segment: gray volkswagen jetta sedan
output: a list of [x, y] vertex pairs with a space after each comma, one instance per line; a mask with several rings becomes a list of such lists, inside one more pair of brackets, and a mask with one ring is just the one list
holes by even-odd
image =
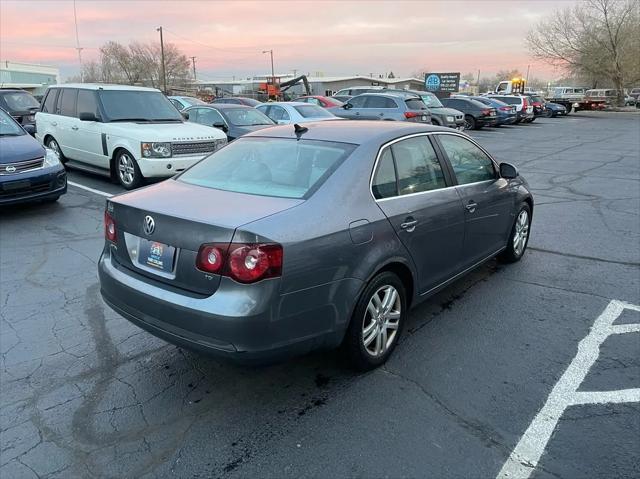
[[469, 270], [497, 255], [506, 262], [519, 261], [526, 249], [534, 203], [526, 182], [509, 163], [499, 164], [467, 135], [444, 128], [413, 123], [364, 121], [356, 122], [323, 122], [282, 126], [247, 134], [170, 180], [108, 199], [105, 215], [105, 246], [98, 265], [103, 298], [114, 310], [146, 331], [178, 345], [255, 364], [319, 348], [343, 347], [355, 367], [368, 370], [384, 363], [396, 346], [410, 309]]

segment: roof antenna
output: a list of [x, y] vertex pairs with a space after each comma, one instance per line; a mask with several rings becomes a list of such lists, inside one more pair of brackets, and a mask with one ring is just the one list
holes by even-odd
[[299, 140], [301, 136], [301, 135], [308, 131], [308, 129], [307, 127], [303, 127], [298, 124], [294, 124], [294, 130], [296, 135]]

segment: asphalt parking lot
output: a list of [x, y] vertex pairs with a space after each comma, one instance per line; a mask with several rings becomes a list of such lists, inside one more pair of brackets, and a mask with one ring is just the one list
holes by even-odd
[[0, 477], [322, 477], [559, 478], [640, 476], [640, 313], [640, 149], [640, 114], [586, 112], [555, 119], [538, 119], [534, 124], [471, 132], [498, 160], [514, 163], [531, 184], [536, 200], [529, 249], [521, 263], [505, 266], [492, 261], [414, 310], [399, 347], [385, 367], [366, 374], [352, 373], [333, 352], [322, 352], [266, 368], [246, 368], [223, 363], [171, 346], [133, 326], [102, 304], [95, 267], [103, 244], [104, 196], [74, 184], [113, 194], [121, 189], [101, 178], [71, 172], [69, 192], [56, 205], [31, 205], [0, 212], [0, 306], [1, 310]]

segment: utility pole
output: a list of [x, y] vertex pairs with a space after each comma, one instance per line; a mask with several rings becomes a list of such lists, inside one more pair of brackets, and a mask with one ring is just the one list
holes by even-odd
[[480, 89], [480, 69], [478, 69], [477, 76], [477, 84], [476, 82], [477, 90], [477, 94], [479, 95], [481, 94]]
[[299, 70], [296, 69], [291, 70], [293, 71], [293, 76], [295, 79], [297, 71]]
[[194, 82], [195, 82], [197, 78], [196, 75], [196, 65], [195, 61], [196, 57], [195, 56], [191, 56], [193, 57], [189, 57], [192, 59], [193, 69]]
[[158, 30], [160, 34], [161, 56], [162, 68], [162, 72], [163, 90], [166, 95], [167, 93], [166, 75], [165, 64], [164, 46], [163, 41], [163, 33], [162, 26], [161, 26], [156, 29]]
[[527, 71], [525, 81], [526, 84], [528, 84], [529, 73], [530, 69], [530, 65], [527, 66]]
[[83, 74], [83, 70], [82, 57], [81, 53], [82, 49], [80, 46], [79, 41], [78, 28], [76, 8], [76, 1], [74, 0], [73, 2], [74, 20], [75, 24], [76, 44], [76, 48], [78, 55], [80, 70], [80, 78], [82, 83], [84, 81]]

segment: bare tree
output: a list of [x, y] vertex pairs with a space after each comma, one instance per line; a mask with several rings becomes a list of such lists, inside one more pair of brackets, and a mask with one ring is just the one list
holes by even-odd
[[558, 11], [531, 30], [527, 37], [527, 43], [534, 56], [556, 66], [562, 67], [572, 74], [593, 79], [603, 76], [610, 81], [618, 91], [618, 103], [624, 105], [624, 87], [640, 80], [640, 55], [640, 12], [637, 0], [588, 0], [575, 6]]
[[[127, 46], [111, 41], [100, 47], [100, 60], [88, 62], [83, 65], [83, 77], [85, 81], [135, 85], [140, 84], [161, 88], [162, 82], [161, 50], [159, 44], [134, 42]], [[165, 43], [165, 66], [168, 86], [182, 86], [190, 77], [191, 71], [189, 59], [173, 44]]]

